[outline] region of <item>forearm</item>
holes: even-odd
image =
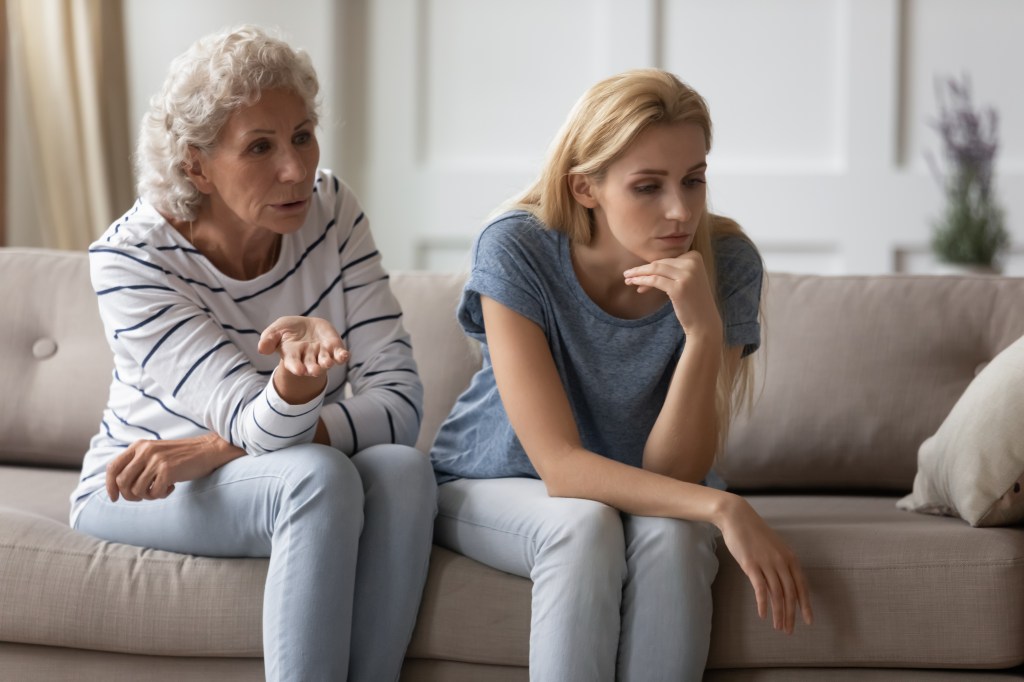
[[[292,372],[285,366],[283,357],[273,375],[274,388],[283,400],[292,405],[305,404],[317,397],[324,389],[328,379],[326,371],[320,372],[319,376],[299,375]]]
[[[718,377],[721,370],[721,336],[712,334],[708,337],[688,337],[684,350],[676,366],[663,406],[646,442],[643,457],[643,469],[691,483],[698,483],[705,477],[713,462],[718,443],[719,423],[715,400]]]
[[[381,444],[395,444],[414,445],[418,436],[422,411],[422,388],[417,379],[413,384],[372,387],[342,400],[325,404],[320,414],[332,446],[351,454],[371,446]]]
[[[587,499],[598,501],[630,514],[701,521],[705,521],[721,527],[727,515],[740,499],[730,493],[688,482],[618,462],[578,447],[572,447],[560,456],[552,458],[541,475],[551,496]]]
[[[230,444],[227,440],[216,434],[208,434],[210,435],[199,437],[202,446],[199,450],[206,461],[211,467],[211,471],[224,465],[233,460],[245,455],[246,453],[243,449]]]

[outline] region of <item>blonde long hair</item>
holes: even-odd
[[[655,124],[691,123],[698,125],[704,133],[706,152],[711,150],[712,126],[707,103],[697,92],[670,73],[655,69],[639,69],[625,72],[601,81],[589,89],[575,105],[552,143],[540,175],[534,183],[504,207],[523,209],[537,217],[546,227],[565,233],[574,244],[588,245],[593,235],[592,212],[576,201],[569,188],[569,174],[584,174],[600,182],[612,163],[624,153],[644,130]],[[727,375],[725,349],[723,344],[722,369],[719,374],[715,399],[718,418],[718,453],[723,452],[734,408],[749,407],[753,393],[751,359],[743,358],[731,383]],[[731,235],[750,241],[737,223],[731,219],[710,213],[706,208],[699,220],[692,247],[702,256],[709,281],[719,307],[716,264],[712,244],[713,237]]]

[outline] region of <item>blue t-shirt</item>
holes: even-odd
[[[619,319],[602,310],[583,290],[573,270],[568,237],[546,227],[528,212],[516,211],[497,218],[480,233],[473,248],[471,271],[456,315],[466,334],[482,343],[483,364],[441,428],[430,454],[440,482],[458,478],[538,477],[507,417],[496,386],[489,355],[480,298],[483,294],[536,323],[544,332],[585,449],[632,466],[641,467],[644,447],[665,399],[673,371],[685,345],[685,336],[669,301],[653,314],[639,319]],[[744,345],[744,356],[756,350],[760,342],[758,314],[763,266],[753,245],[740,237],[718,237],[714,244],[726,345]]]

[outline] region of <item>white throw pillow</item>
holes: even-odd
[[[994,526],[1015,524],[1024,520],[1024,366],[1024,336],[995,357],[972,381],[935,434],[922,444],[918,453],[918,468],[912,493],[896,503],[901,509],[936,514],[959,516],[974,526]]]

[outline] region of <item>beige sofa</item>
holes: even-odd
[[[817,622],[787,638],[757,619],[750,587],[722,546],[708,675],[709,680],[1024,680],[1024,528],[974,529],[959,520],[897,511],[893,502],[912,487],[918,445],[935,430],[978,369],[1024,332],[1024,279],[779,276],[769,278],[761,396],[752,417],[738,420],[721,471],[798,551],[809,579]],[[111,364],[90,286],[84,254],[0,248],[0,680],[256,680],[262,677],[260,618],[265,560],[198,558],[97,541],[67,528],[68,500],[83,452],[104,404]],[[402,680],[527,680],[530,583],[437,547]],[[403,306],[426,389],[426,413],[420,445],[426,447],[449,406],[480,360],[452,318],[462,277],[411,272],[391,278]]]

